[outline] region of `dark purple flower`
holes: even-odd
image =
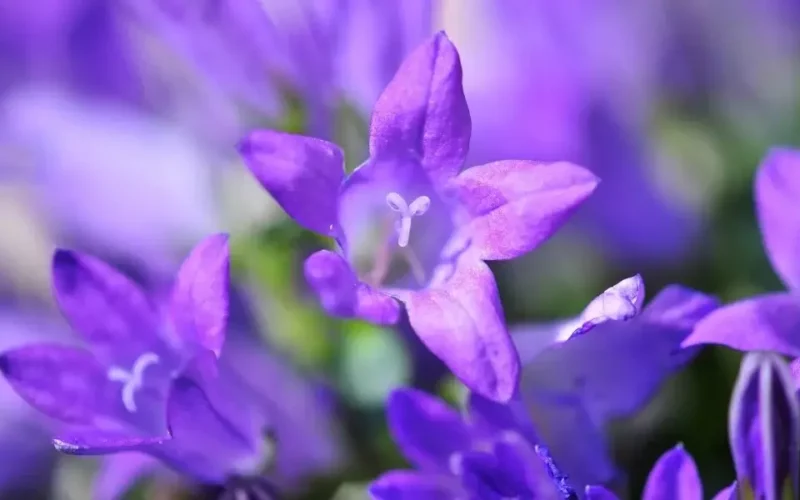
[[[538,444],[532,431],[522,423],[514,428],[507,425],[514,409],[491,401],[475,394],[471,396],[468,415],[464,416],[432,396],[414,389],[398,389],[390,396],[387,413],[391,434],[403,453],[416,470],[396,470],[385,473],[369,486],[370,495],[377,500],[448,499],[480,499],[531,498],[553,500],[577,498],[556,466],[546,449]]]
[[[55,299],[66,319],[87,344],[87,348],[49,343],[31,344],[4,352],[0,360],[0,369],[16,392],[38,410],[63,424],[53,441],[57,449],[69,454],[88,455],[141,450],[161,459],[175,469],[203,482],[221,482],[234,472],[251,470],[259,464],[265,423],[256,408],[216,376],[216,363],[223,346],[228,309],[229,252],[226,235],[215,235],[200,242],[182,265],[164,310],[157,308],[137,285],[95,257],[64,250],[57,251],[52,263]]]
[[[442,32],[412,52],[379,99],[371,120],[369,160],[345,178],[342,151],[335,145],[321,140],[271,131],[256,131],[243,141],[240,150],[250,169],[286,212],[307,229],[336,239],[338,251],[318,251],[305,262],[306,277],[328,312],[340,317],[358,317],[379,324],[397,324],[404,306],[416,335],[466,384],[487,397],[508,401],[517,386],[518,358],[506,330],[494,278],[485,261],[511,259],[532,250],[549,237],[594,190],[598,179],[584,169],[568,163],[544,164],[520,160],[498,162],[461,171],[469,145],[471,122],[461,86],[461,70],[457,50]]]
[[[800,151],[788,149],[773,149],[763,161],[756,175],[755,184],[756,211],[765,247],[773,267],[788,288],[788,292],[770,293],[735,302],[720,309],[700,322],[691,336],[685,340],[684,345],[719,344],[743,351],[772,351],[796,357],[800,355],[800,257],[800,212],[797,208],[797,201],[800,196]]]
[[[745,355],[731,401],[729,419],[729,436],[737,477],[735,483],[716,494],[714,500],[735,500],[740,498],[772,500],[797,499],[800,452],[800,407],[795,394],[796,390],[789,367],[779,355],[758,352]],[[703,487],[694,461],[681,444],[660,457],[649,476],[642,500],[702,500]],[[586,491],[588,500],[614,500],[618,498],[601,487],[589,486]]]
[[[614,478],[616,470],[608,453],[604,432],[605,425],[613,419],[631,415],[643,407],[665,380],[693,357],[695,350],[681,350],[680,345],[698,321],[719,306],[711,296],[678,286],[667,287],[644,308],[644,283],[638,275],[622,281],[593,300],[577,318],[541,325],[520,326],[512,331],[523,365],[520,387],[520,399],[543,441],[549,445],[555,458],[577,487],[588,484],[608,482]]]

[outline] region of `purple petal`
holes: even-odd
[[[800,290],[800,225],[800,213],[797,209],[797,200],[800,195],[800,151],[789,149],[773,149],[762,162],[755,180],[755,193],[757,213],[766,249],[774,268],[788,288],[792,290]]]
[[[337,222],[338,194],[344,178],[344,160],[342,151],[338,146],[320,139],[267,130],[254,131],[240,143],[239,150],[245,163],[261,184],[275,199],[288,214],[304,227],[322,235],[331,236]]]
[[[744,488],[753,490],[758,498],[781,498],[787,485],[792,492],[799,492],[800,450],[800,408],[795,393],[796,389],[789,366],[778,354],[756,352],[747,354],[743,360],[737,382],[732,395],[729,418],[729,434],[732,453],[737,473],[737,481]]]
[[[119,386],[111,383],[106,376],[106,369],[98,363],[94,356],[84,349],[53,344],[42,343],[28,345],[4,352],[0,358],[0,369],[7,380],[18,394],[36,409],[53,418],[75,424],[90,424],[97,418],[117,418],[122,404]]]
[[[718,309],[699,322],[693,333],[682,343],[684,347],[702,344],[718,344],[742,351],[753,351],[757,350],[772,351],[794,356],[800,355],[800,340],[796,334],[800,329],[800,297],[783,293],[774,293],[740,301]]]
[[[371,496],[376,500],[452,500],[458,492],[454,484],[449,483],[445,476],[440,476],[421,473],[414,471],[395,470],[385,473],[370,484],[368,489]]]
[[[534,360],[536,356],[549,347],[556,343],[565,341],[577,330],[581,327],[582,323],[579,317],[566,320],[560,320],[543,323],[536,323],[511,326],[510,332],[520,357],[521,363],[525,365]]]
[[[469,421],[474,428],[488,436],[495,435],[507,430],[518,432],[531,442],[538,442],[537,434],[525,410],[520,401],[513,400],[505,404],[498,403],[471,392],[467,402]]]
[[[202,481],[218,483],[223,481],[233,473],[253,472],[261,457],[261,436],[248,435],[248,429],[241,429],[218,412],[200,386],[188,378],[182,377],[174,381],[168,403],[168,420],[173,439],[160,446],[154,447],[149,451],[163,460],[176,470]]]
[[[55,298],[61,310],[75,331],[84,337],[91,345],[93,352],[101,359],[107,362],[114,362],[129,367],[142,352],[164,353],[164,348],[158,336],[158,316],[141,289],[126,277],[98,259],[91,256],[65,250],[58,250],[53,257],[53,285]]]
[[[400,317],[400,306],[396,300],[364,283],[360,282],[347,262],[337,253],[327,250],[322,250],[311,255],[305,262],[305,276],[310,286],[316,293],[324,309],[329,313],[338,317],[350,318],[357,317],[381,325],[391,325],[397,323]]]
[[[678,445],[660,458],[651,471],[646,484],[642,499],[647,500],[703,500],[702,484],[693,458],[685,451],[682,445]]]
[[[442,185],[458,173],[462,166],[468,150],[471,131],[471,120],[462,87],[462,72],[457,50],[444,33],[440,32],[412,52],[405,60],[392,80],[380,96],[373,111],[370,132],[370,157],[377,158],[406,157],[410,154],[418,158],[435,185]]]
[[[509,161],[496,162],[467,169],[456,178],[453,184],[458,198],[465,207],[472,219],[464,229],[481,258],[488,260],[501,260],[515,258],[534,249],[546,240],[567,221],[569,217],[594,190],[599,181],[590,171],[570,163],[564,162],[545,164],[528,161]]]
[[[143,453],[120,453],[104,457],[95,479],[93,492],[95,500],[116,500],[124,497],[125,493],[129,490],[141,479],[161,467],[158,461]]]
[[[170,441],[170,436],[144,436],[127,433],[123,431],[105,430],[100,430],[94,427],[73,427],[60,432],[53,440],[55,448],[62,453],[73,455],[105,455],[118,452],[127,452],[148,450],[155,446],[160,446]]]
[[[586,500],[619,500],[617,496],[613,493],[605,488],[601,486],[587,486],[585,490],[585,496]]]
[[[484,262],[465,256],[458,261],[454,274],[440,287],[411,292],[403,299],[411,326],[425,345],[445,363],[458,378],[474,391],[490,399],[502,402],[509,401],[516,392],[519,376],[519,358],[510,336],[506,329],[496,283],[492,272]]]
[[[471,448],[471,438],[469,430],[458,412],[435,397],[414,389],[397,389],[390,395],[387,407],[387,417],[392,436],[406,458],[416,467],[425,471],[448,473],[451,455]]]
[[[662,290],[647,306],[642,313],[642,318],[650,322],[682,328],[693,329],[698,322],[720,307],[720,301],[712,296],[678,285],[669,285]]]
[[[179,271],[172,291],[170,309],[176,332],[189,346],[195,346],[212,351],[218,356],[224,343],[228,312],[228,294],[230,274],[230,259],[227,235],[221,234],[209,237],[196,246],[184,262]]]

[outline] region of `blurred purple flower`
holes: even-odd
[[[115,2],[103,0],[44,0],[40,2],[22,2],[4,3],[0,9],[0,92],[20,82],[58,82],[76,92],[137,102],[143,97],[141,84],[131,43]]]
[[[197,71],[202,80],[233,100],[269,119],[276,120],[284,111],[280,99],[289,91],[295,92],[304,106],[307,132],[313,136],[328,139],[333,137],[335,112],[342,96],[351,99],[366,113],[371,108],[380,91],[389,81],[405,55],[430,35],[431,3],[417,0],[399,3],[370,0],[280,0],[178,1],[148,0],[127,3],[141,25],[154,32]]]
[[[743,360],[731,401],[729,419],[729,438],[737,476],[736,482],[716,495],[714,500],[734,500],[740,498],[755,498],[767,500],[797,499],[800,492],[799,474],[800,448],[800,408],[796,396],[796,389],[789,367],[783,359],[774,353],[748,353]],[[650,473],[642,500],[702,500],[703,488],[694,460],[679,444],[661,457]],[[601,487],[587,487],[587,500],[614,500],[618,498]]]
[[[321,140],[271,131],[253,131],[239,147],[248,167],[286,212],[307,229],[336,239],[340,252],[322,250],[309,257],[305,265],[306,277],[328,312],[339,317],[358,317],[381,325],[398,323],[403,305],[416,335],[467,385],[490,398],[507,401],[516,390],[518,359],[507,333],[493,275],[484,261],[511,259],[532,250],[549,237],[591,193],[599,180],[587,171],[569,163],[542,164],[529,161],[502,161],[461,171],[470,140],[471,121],[461,86],[461,71],[457,50],[442,32],[412,52],[375,105],[370,134],[370,159],[345,179],[342,152],[336,145]]]
[[[757,215],[768,257],[777,273],[789,290],[788,292],[770,293],[735,302],[720,309],[700,322],[691,336],[685,340],[684,345],[718,344],[742,351],[772,351],[796,357],[800,355],[800,268],[800,216],[797,200],[800,195],[800,151],[787,149],[773,149],[762,162],[755,179],[755,198]]]
[[[461,48],[466,73],[464,87],[475,124],[470,160],[481,163],[505,157],[563,159],[584,165],[604,181],[574,222],[602,250],[624,267],[678,260],[685,256],[697,228],[697,215],[678,205],[649,178],[649,165],[657,160],[653,146],[644,132],[654,105],[658,81],[659,23],[663,22],[657,6],[632,2],[596,2],[589,5],[580,1],[513,0],[502,2],[481,1],[465,2],[453,17],[453,38]]]
[[[718,306],[718,302],[710,296],[678,286],[671,286],[661,292],[644,308],[644,284],[638,275],[622,281],[593,300],[579,317],[543,325],[522,326],[510,329],[523,364],[519,397],[542,439],[551,448],[553,455],[577,488],[587,484],[608,482],[614,478],[616,470],[608,453],[604,432],[605,424],[613,419],[631,415],[643,407],[665,380],[692,358],[696,350],[681,350],[680,344],[691,332],[695,324]]]
[[[115,260],[134,260],[165,272],[174,268],[177,254],[205,235],[220,230],[214,195],[213,171],[199,146],[187,135],[168,123],[123,105],[79,97],[51,88],[28,88],[8,95],[3,103],[3,140],[30,156],[30,168],[21,175],[31,188],[35,201],[60,242],[87,249]]]
[[[165,314],[161,314],[137,285],[96,258],[64,250],[57,251],[53,263],[54,292],[58,304],[75,331],[87,341],[89,349],[49,343],[31,344],[4,352],[0,361],[0,367],[12,387],[33,407],[64,424],[53,442],[59,451],[80,455],[113,453],[123,451],[146,451],[179,471],[204,482],[220,482],[236,471],[253,469],[261,458],[261,438],[266,423],[249,401],[236,398],[237,391],[216,377],[216,360],[223,346],[228,310],[228,249],[226,235],[208,237],[195,248],[180,268]]]
[[[389,397],[387,413],[390,430],[395,441],[405,456],[416,469],[412,471],[400,470],[388,471],[369,485],[370,494],[377,500],[398,500],[423,498],[448,499],[533,498],[545,500],[560,500],[577,497],[555,465],[547,450],[537,442],[530,428],[524,426],[508,427],[512,407],[500,405],[472,393],[467,415],[463,416],[453,409],[428,394],[412,389],[398,389]]]

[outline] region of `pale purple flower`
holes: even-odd
[[[685,340],[684,345],[717,344],[744,351],[772,351],[796,357],[800,355],[800,257],[800,212],[797,201],[800,196],[800,150],[776,148],[769,153],[760,166],[755,179],[755,193],[756,211],[766,251],[773,267],[788,289],[788,292],[777,292],[765,294],[735,302],[720,309],[699,323],[691,336]]]
[[[422,498],[463,500],[513,498],[533,498],[545,500],[558,500],[577,498],[545,448],[537,441],[531,428],[522,421],[512,426],[508,425],[513,409],[471,394],[467,415],[463,415],[432,396],[414,389],[398,389],[389,397],[387,413],[390,430],[395,441],[415,470],[395,470],[387,472],[370,484],[369,489],[372,498],[379,500],[409,500]]]
[[[63,424],[52,441],[57,449],[65,453],[81,455],[105,454],[126,451],[144,451],[162,460],[178,471],[203,482],[221,482],[234,472],[253,470],[261,459],[262,435],[266,425],[259,411],[216,375],[216,363],[223,346],[228,309],[229,252],[226,235],[214,235],[202,241],[181,265],[166,308],[159,310],[136,284],[95,257],[65,250],[56,251],[53,261],[53,284],[57,304],[77,334],[86,342],[87,348],[42,342],[5,351],[0,359],[0,368],[14,390],[39,411]]]
[[[239,148],[249,168],[289,215],[307,229],[336,239],[337,251],[321,250],[307,259],[304,273],[328,313],[343,317],[357,317],[381,324],[397,324],[404,309],[417,336],[467,385],[488,397],[508,401],[517,387],[518,358],[505,327],[494,276],[484,261],[511,259],[532,250],[549,237],[592,192],[598,181],[589,171],[568,163],[545,164],[521,160],[502,161],[462,170],[469,143],[471,122],[461,86],[461,71],[457,50],[442,32],[412,52],[379,99],[371,119],[369,159],[351,174],[345,177],[342,152],[336,145],[317,139],[264,130],[251,133]]]
[[[777,354],[757,352],[745,355],[732,397],[729,416],[729,437],[737,478],[735,483],[716,494],[713,500],[735,500],[741,498],[756,498],[766,500],[797,499],[800,492],[798,480],[800,455],[800,409],[789,367]],[[649,475],[642,498],[646,500],[703,500],[703,487],[695,462],[681,444],[660,457]],[[617,500],[616,496],[601,487],[591,486],[586,489],[587,500]]]
[[[632,415],[646,404],[666,379],[687,363],[697,353],[695,349],[681,349],[680,344],[690,333],[697,322],[718,307],[718,302],[710,296],[678,286],[666,287],[645,307],[645,289],[641,277],[637,275],[622,281],[593,300],[578,317],[542,325],[519,326],[511,330],[522,361],[522,376],[520,386],[520,403],[529,414],[543,441],[549,445],[555,458],[577,488],[594,483],[605,483],[614,479],[617,471],[609,455],[604,431],[605,425],[613,419]]]

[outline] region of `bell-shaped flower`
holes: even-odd
[[[522,160],[501,161],[462,170],[470,139],[471,121],[461,84],[462,71],[456,47],[441,32],[410,54],[379,99],[372,114],[368,160],[346,177],[342,151],[335,145],[318,139],[265,130],[253,132],[241,143],[240,151],[255,176],[290,216],[305,228],[336,239],[337,251],[322,250],[307,258],[305,274],[327,312],[340,317],[357,317],[379,324],[396,324],[404,309],[412,327],[424,344],[473,390],[497,400],[509,400],[516,390],[519,362],[505,325],[494,277],[485,261],[510,259],[526,253],[545,241],[594,190],[599,180],[587,170],[569,163],[546,164]]]
[[[586,484],[605,483],[614,479],[617,471],[608,452],[604,430],[607,423],[614,419],[632,415],[647,403],[666,379],[691,360],[697,349],[680,349],[681,343],[691,332],[696,323],[718,307],[718,301],[708,295],[675,285],[667,287],[645,306],[644,283],[639,275],[621,281],[593,300],[578,317],[546,324],[522,325],[511,330],[521,356],[522,370],[519,398],[543,441],[547,443],[559,464],[570,476],[576,488]],[[575,439],[583,444],[574,447]]]
[[[214,235],[200,242],[184,262],[173,285],[168,306],[159,310],[136,284],[95,257],[59,249],[53,258],[53,284],[56,302],[76,333],[83,339],[86,347],[46,343],[29,344],[4,352],[0,358],[0,369],[14,390],[36,409],[62,424],[53,441],[57,449],[68,454],[91,455],[128,451],[145,451],[170,465],[173,469],[203,482],[222,482],[235,473],[255,469],[261,460],[265,424],[255,408],[217,374],[217,359],[223,347],[228,310],[229,250],[226,235]]]
[[[390,430],[395,441],[415,470],[395,470],[387,472],[370,484],[369,491],[375,500],[408,500],[421,498],[467,500],[479,499],[496,500],[507,498],[533,498],[547,500],[577,498],[550,456],[547,448],[538,443],[531,429],[523,425],[508,427],[511,408],[472,394],[468,416],[464,415],[428,394],[412,389],[398,389],[390,397],[387,411]]]

